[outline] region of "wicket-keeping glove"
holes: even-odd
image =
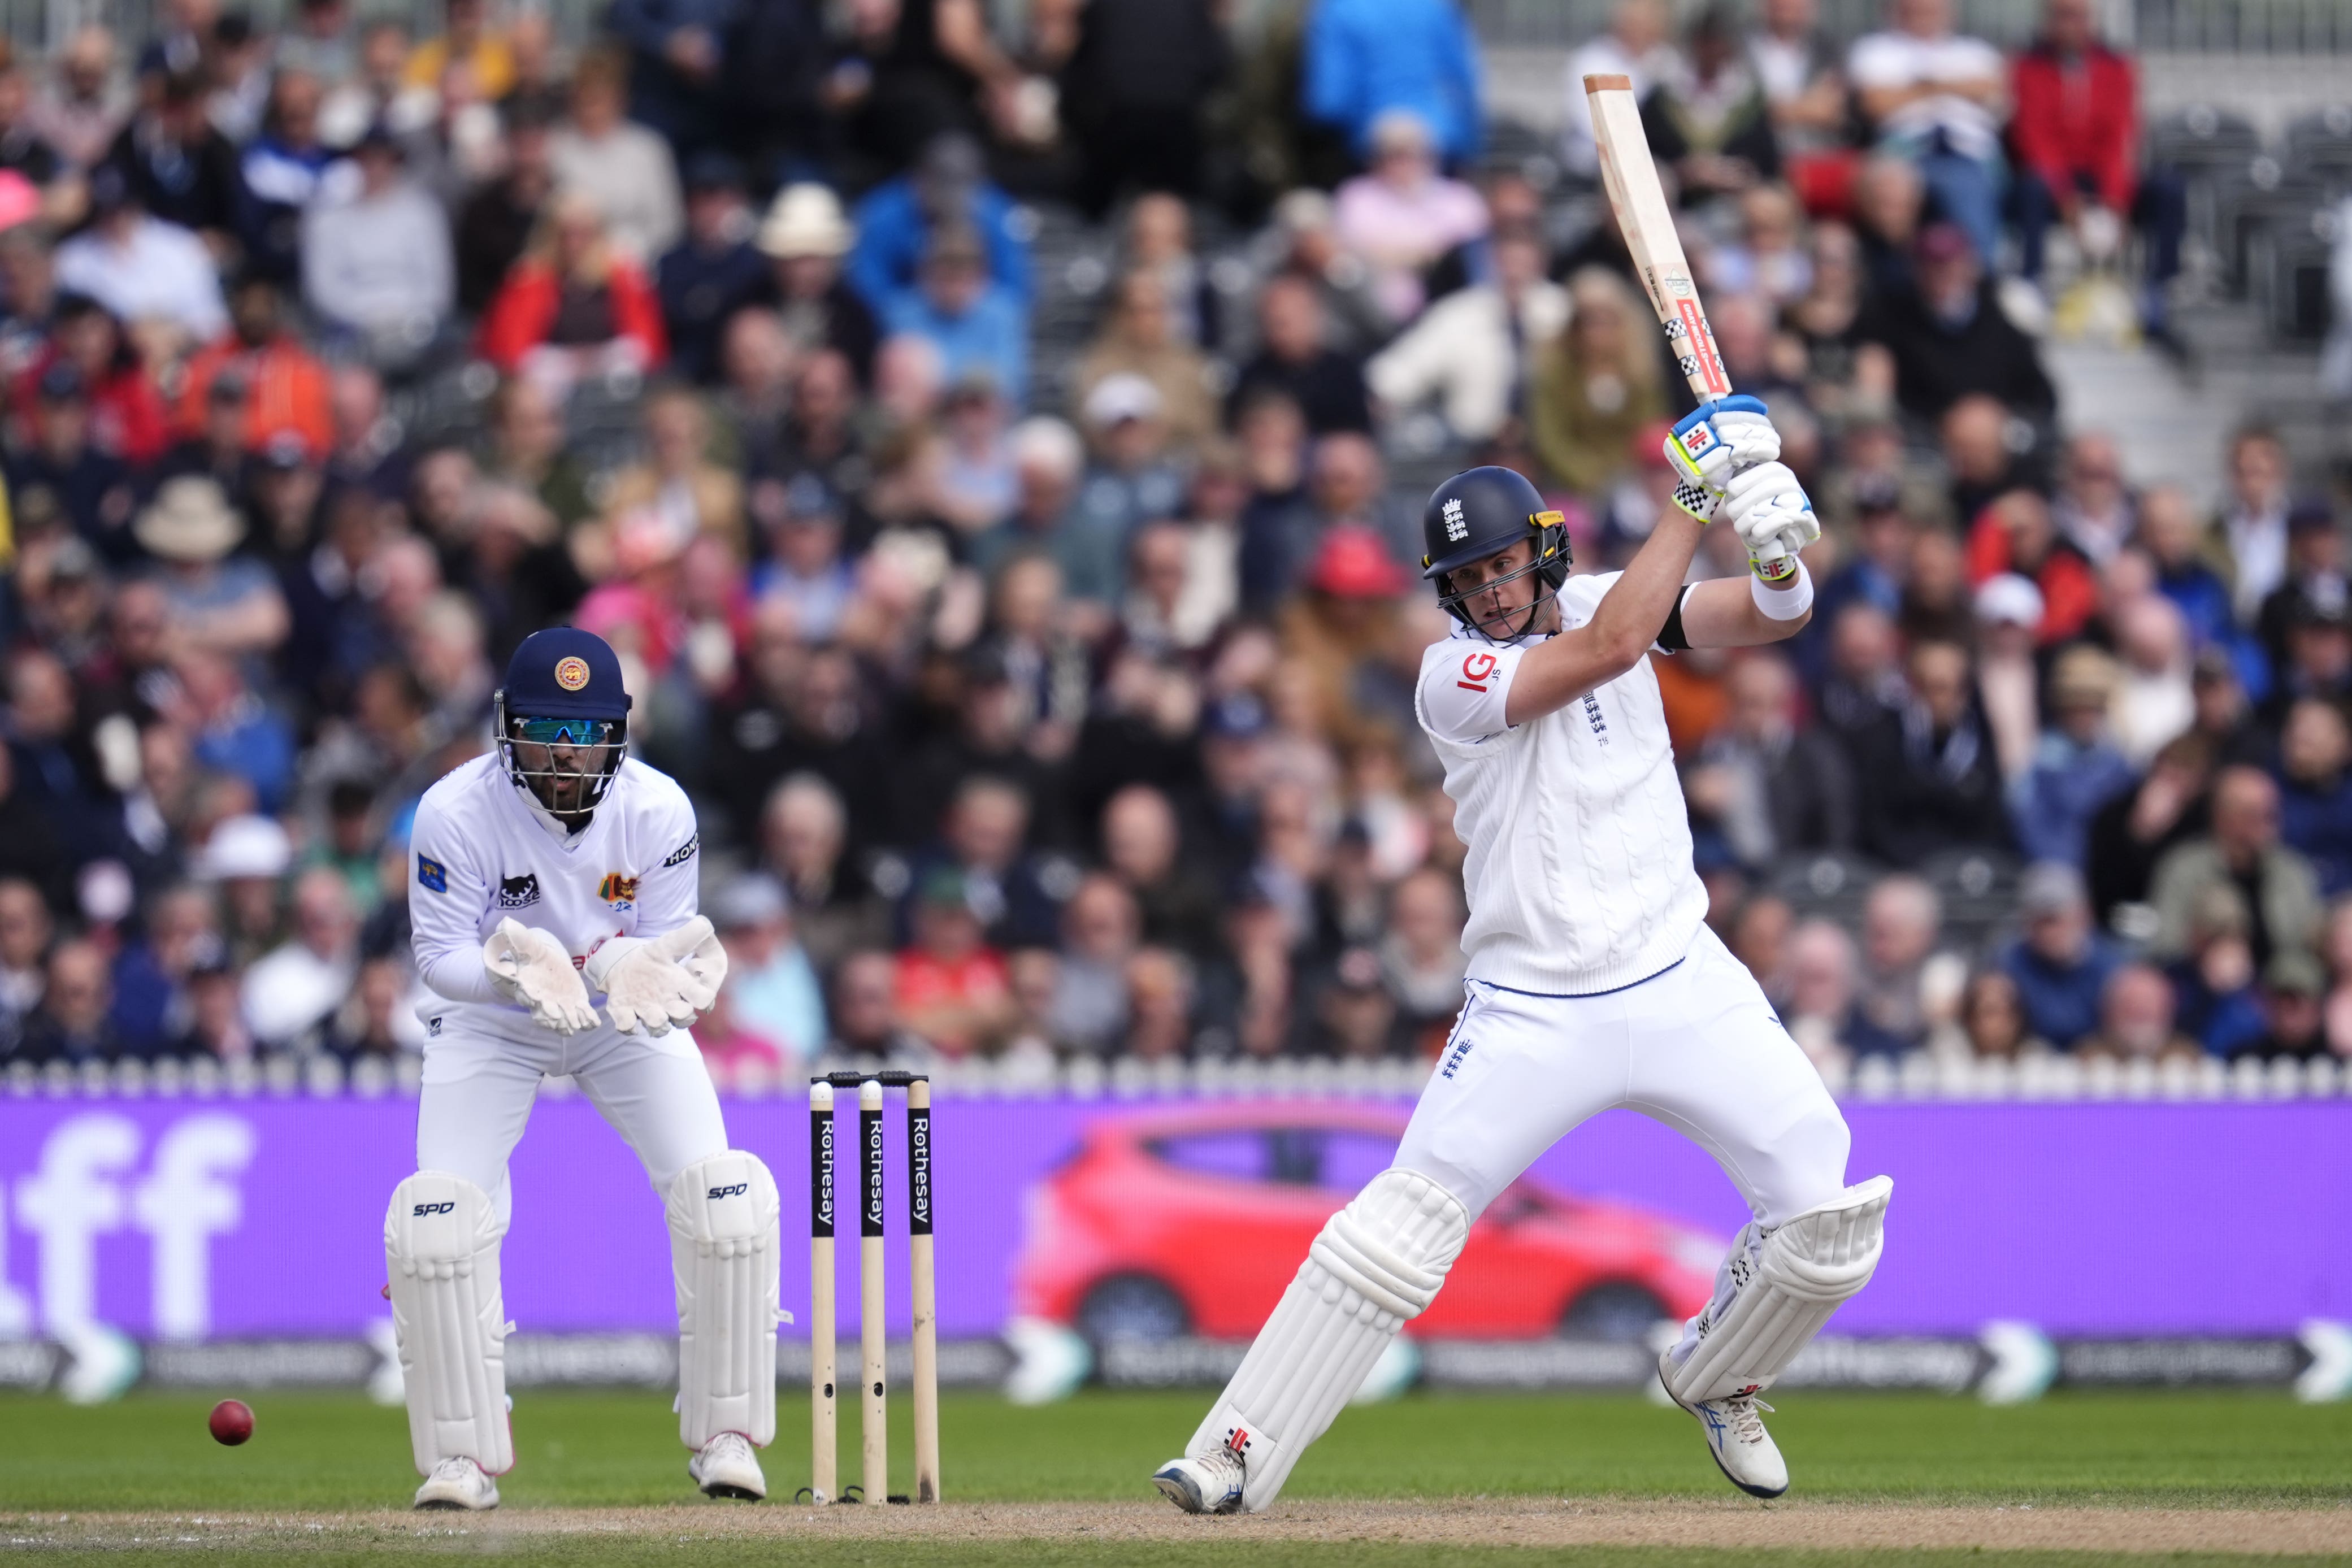
[[[655,1037],[690,1024],[714,1003],[728,964],[709,918],[698,915],[675,930],[655,938],[615,937],[607,941],[589,960],[585,976],[589,987],[605,991],[605,1013],[614,1027],[625,1032],[639,1029]]]
[[[579,971],[562,945],[551,934],[504,918],[483,945],[483,959],[494,988],[509,1001],[530,1007],[533,1022],[568,1036],[595,1026],[597,1019]]]

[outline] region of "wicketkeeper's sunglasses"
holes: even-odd
[[[534,744],[583,747],[609,744],[618,727],[614,721],[575,717],[560,718],[520,718],[512,722],[513,738]]]

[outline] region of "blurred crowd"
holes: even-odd
[[[1954,31],[1947,0],[1893,0],[1884,30],[1832,47],[1804,0],[1764,0],[1754,20],[1633,0],[1570,60],[1559,146],[1491,123],[1476,41],[1451,0],[1284,0],[1233,20],[1209,0],[1034,0],[1013,32],[977,0],[615,0],[593,37],[562,40],[541,11],[441,0],[406,22],[301,0],[277,32],[212,0],[166,0],[151,38],[83,28],[51,58],[0,57],[0,371],[7,507],[0,811],[0,1062],[398,1056],[422,1045],[407,950],[405,831],[424,787],[484,746],[496,672],[524,634],[565,621],[613,641],[635,692],[635,746],[695,795],[730,981],[698,1038],[722,1082],[780,1078],[818,1058],[1428,1056],[1461,1005],[1462,850],[1411,703],[1419,651],[1449,627],[1418,575],[1420,497],[1472,461],[1522,468],[1569,516],[1580,570],[1622,563],[1672,487],[1659,437],[1688,403],[1597,188],[1580,76],[1632,75],[1735,383],[1766,398],[1824,517],[1812,625],[1783,648],[1656,660],[1717,925],[1823,1064],[1878,1054],[2306,1055],[2352,1048],[2351,635],[2338,517],[2261,429],[2229,439],[2214,508],[2133,481],[2094,408],[2060,411],[2039,352],[2045,255],[2125,288],[2158,342],[2180,240],[2179,183],[2140,158],[2132,60],[2099,43],[2088,0],[2049,0],[2041,40],[2014,57]],[[1857,896],[1814,899],[1826,863]],[[1717,540],[1702,571],[1745,570]]]

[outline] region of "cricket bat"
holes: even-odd
[[[1594,126],[1603,184],[1630,254],[1692,392],[1702,405],[1729,394],[1731,390],[1649,150],[1630,78],[1622,75],[1590,75],[1583,78]]]
[[[1603,185],[1633,260],[1687,384],[1702,408],[1732,392],[1651,154],[1630,78],[1624,75],[1597,74],[1582,78],[1593,121]],[[1773,570],[1786,553],[1771,547],[1757,559],[1768,580],[1777,580],[1794,569]]]

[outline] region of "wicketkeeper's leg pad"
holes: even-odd
[[[1679,1363],[1669,1358],[1664,1378],[1670,1394],[1688,1404],[1767,1388],[1843,1303],[1868,1284],[1882,1251],[1884,1218],[1892,1189],[1891,1178],[1882,1176],[1848,1187],[1836,1197],[1801,1213],[1759,1238],[1752,1225],[1736,1239],[1715,1298],[1694,1324],[1697,1338]]]
[[[1300,1454],[1327,1429],[1401,1329],[1431,1303],[1466,1241],[1471,1218],[1460,1199],[1423,1174],[1393,1168],[1380,1175],[1327,1224],[1234,1375],[1186,1449],[1193,1455],[1230,1443],[1244,1458],[1244,1510],[1257,1511],[1274,1500]]]
[[[776,1330],[780,1320],[780,1199],[772,1174],[757,1155],[730,1150],[689,1165],[671,1184],[666,1205],[672,1242],[680,1343],[679,1411],[681,1438],[696,1450],[722,1432],[735,1432],[763,1447],[774,1438]]]
[[[423,1475],[446,1458],[468,1457],[492,1476],[509,1470],[514,1461],[503,1370],[504,1316],[499,1268],[500,1224],[489,1195],[466,1178],[445,1171],[421,1171],[400,1183],[391,1199],[384,1228],[385,1257],[415,1466]]]

